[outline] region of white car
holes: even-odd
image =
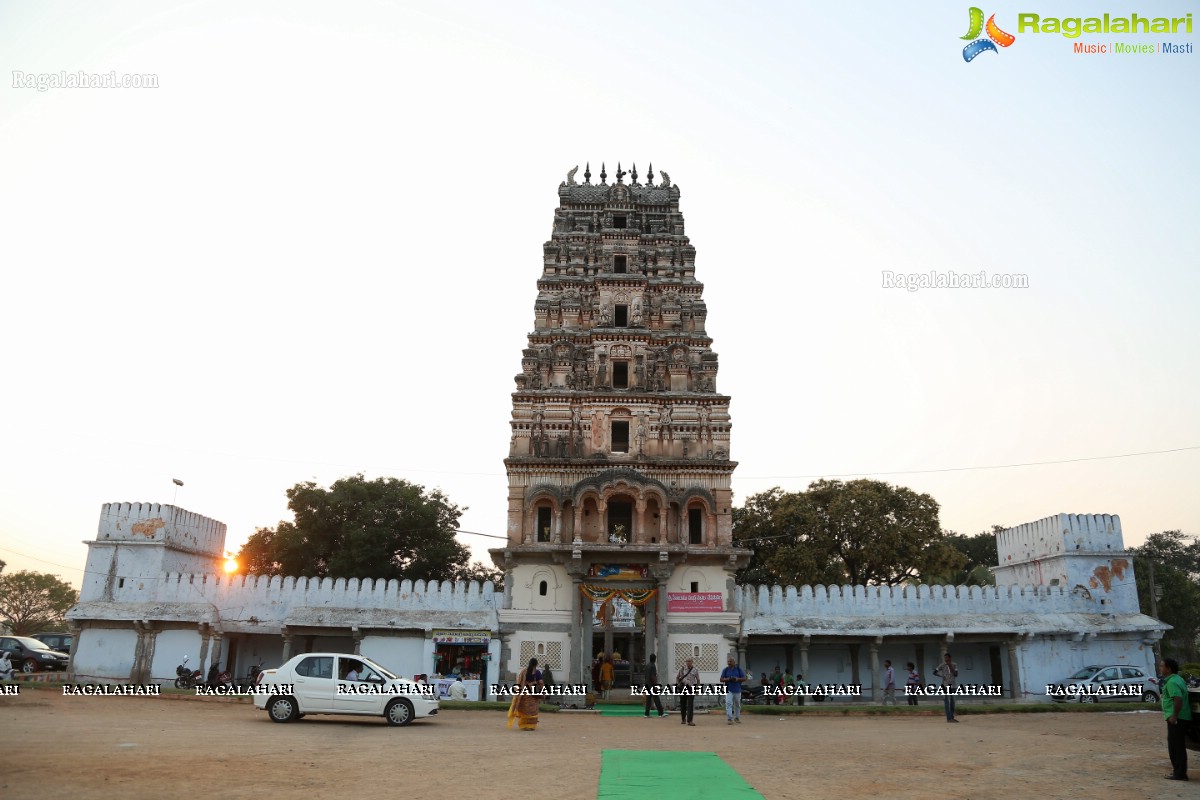
[[[1069,677],[1052,686],[1051,699],[1056,702],[1076,701],[1083,703],[1126,701],[1139,701],[1155,705],[1159,700],[1159,686],[1142,668],[1126,665],[1092,665],[1081,669]]]
[[[331,653],[309,653],[294,657],[280,667],[262,671],[254,699],[255,708],[266,711],[273,722],[285,723],[308,714],[335,714],[381,716],[391,725],[401,726],[409,724],[412,720],[437,715],[439,706],[435,688],[399,677],[371,660],[360,655]]]

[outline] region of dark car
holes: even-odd
[[[50,649],[42,642],[30,637],[18,636],[2,636],[0,640],[0,651],[8,651],[14,670],[18,669],[26,674],[41,670],[66,670],[69,658],[66,654]]]
[[[33,638],[38,640],[51,650],[69,654],[73,641],[73,634],[69,633],[49,632],[33,634]]]

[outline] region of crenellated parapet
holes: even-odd
[[[124,601],[175,603],[211,603],[220,607],[236,602],[282,603],[312,607],[347,608],[363,609],[370,608],[446,611],[474,611],[494,608],[502,595],[496,592],[491,582],[451,582],[315,577],[251,576],[207,574],[164,573],[158,579],[145,581],[142,588],[131,585],[118,592],[115,600]]]
[[[1115,554],[1124,552],[1122,532],[1119,516],[1103,514],[1091,515],[1062,513],[1001,531],[996,535],[1000,567],[1069,554]]]
[[[892,586],[771,586],[738,586],[738,606],[746,619],[757,616],[806,616],[859,617],[941,615],[959,615],[1040,612],[1096,612],[1095,602],[1082,593],[1066,591],[1059,587],[1017,586],[934,586],[924,585]]]
[[[96,541],[157,543],[191,552],[206,554],[218,558],[223,554],[227,530],[225,523],[168,504],[115,502],[103,505],[98,526]]]
[[[1120,518],[1115,515],[1059,514],[1001,531],[996,535],[999,564],[994,570],[996,583],[1001,586],[1031,584],[1059,588],[1092,596],[1105,612],[1136,613],[1139,609],[1131,555],[1124,548]]]

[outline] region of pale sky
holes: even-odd
[[[776,485],[799,491],[818,476],[878,477],[934,496],[945,527],[966,534],[1063,512],[1120,514],[1128,546],[1161,529],[1200,533],[1200,246],[1200,55],[1073,54],[1072,42],[1192,42],[1199,34],[1068,37],[1018,32],[1014,10],[996,13],[1016,43],[963,62],[969,3],[596,3],[34,2],[0,3],[0,217],[2,229],[0,560],[78,582],[104,502],[169,502],[229,524],[228,549],[287,516],[285,489],[300,481],[388,475],[442,489],[463,508],[464,530],[504,535],[510,407],[560,183],[574,165],[665,169],[678,186],[721,368],[716,388],[732,397],[735,502]],[[883,289],[882,272],[1027,275],[1025,289]],[[154,75],[159,88],[21,88],[11,74],[76,72]],[[1111,15],[1200,15],[1196,2],[1105,5]],[[1059,18],[1097,13],[1095,3],[1035,2],[1021,9]],[[1004,469],[942,470],[1168,451],[1177,452]],[[463,535],[480,558],[500,541]]]

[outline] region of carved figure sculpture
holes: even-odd
[[[567,185],[572,186],[577,185],[574,177],[578,169],[577,165],[568,172],[567,177]]]

